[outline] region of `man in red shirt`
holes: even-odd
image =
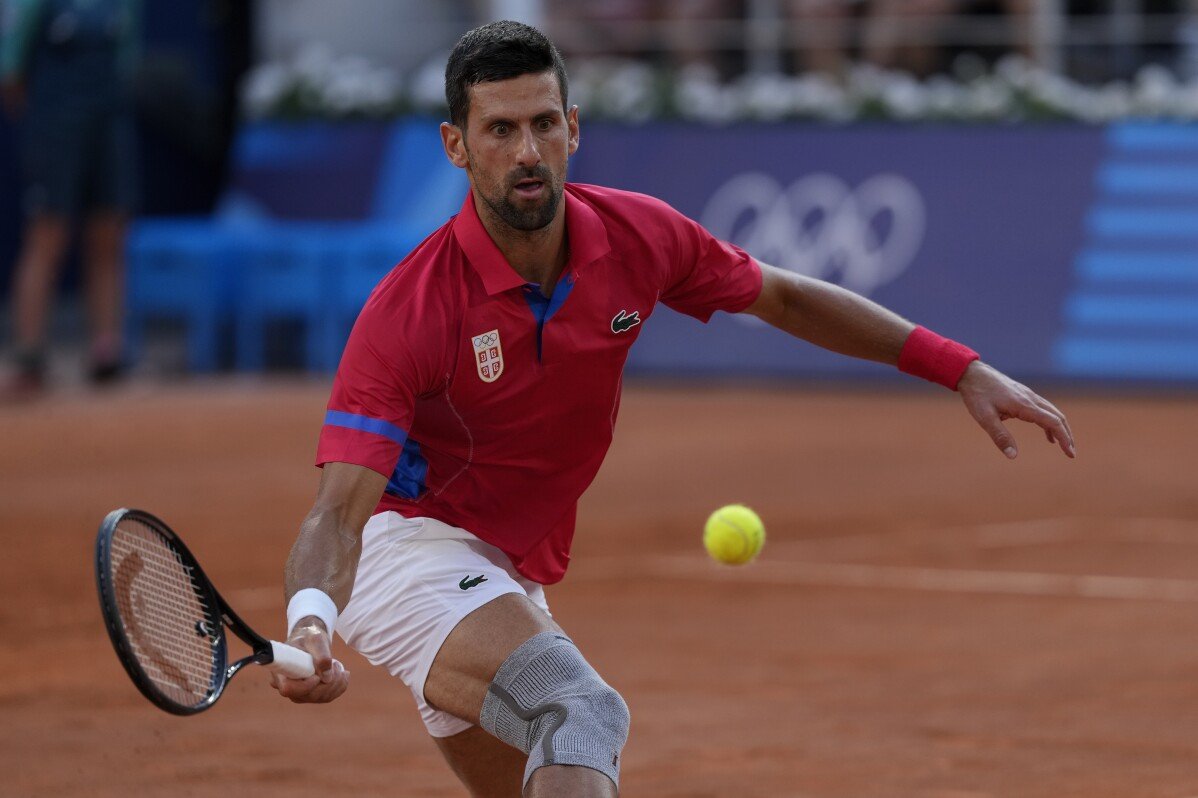
[[[351,646],[404,681],[445,758],[473,795],[615,795],[629,715],[621,698],[598,676],[551,618],[542,587],[559,581],[567,568],[577,500],[595,476],[612,438],[626,353],[659,302],[705,321],[717,310],[750,313],[797,337],[844,354],[884,362],[960,391],[967,408],[1009,458],[1017,453],[1003,420],[1016,417],[1039,425],[1071,457],[1075,451],[1068,423],[1052,404],[978,360],[976,354],[843,289],[759,263],[657,200],[638,194],[565,182],[568,158],[579,146],[577,107],[568,107],[566,73],[555,47],[534,28],[502,21],[466,33],[449,58],[445,84],[452,122],[441,125],[445,152],[469,177],[471,189],[459,214],[423,242],[377,286],[353,330],[337,374],[317,452],[323,474],[314,507],[302,526],[286,568],[289,642],[313,653],[318,675],[305,680],[274,679],[279,692],[296,702],[328,702],[346,690],[349,675],[329,654],[334,625]]]

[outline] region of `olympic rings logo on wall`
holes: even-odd
[[[772,176],[751,171],[731,178],[712,195],[701,216],[700,223],[718,238],[736,244],[761,261],[816,278],[828,280],[865,295],[900,276],[909,266],[923,243],[926,227],[926,208],[919,191],[911,181],[897,174],[881,173],[862,182],[855,190],[837,176],[823,173],[802,177],[784,189]]]

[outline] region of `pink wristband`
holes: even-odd
[[[960,380],[970,363],[980,358],[978,353],[959,343],[941,336],[921,326],[917,326],[905,341],[898,360],[898,367],[900,371],[940,384],[955,391]]]

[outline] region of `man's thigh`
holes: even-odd
[[[482,705],[491,683],[500,667],[511,653],[532,637],[546,631],[561,631],[560,627],[527,597],[521,594],[511,593],[500,596],[470,613],[454,628],[435,657],[424,686],[424,697],[430,705],[477,725]]]
[[[405,519],[391,511],[373,516],[363,532],[363,548],[351,598],[338,620],[338,631],[348,644],[372,662],[385,668],[411,690],[427,729],[435,737],[453,735],[465,729],[469,721],[429,706],[424,696],[426,679],[439,652],[455,628],[480,608],[506,594],[524,595],[548,617],[543,589],[516,574],[506,555],[463,531],[429,519]]]
[[[475,726],[451,737],[433,738],[437,746],[455,774],[468,789],[471,795],[480,798],[519,798],[522,793],[522,780],[527,756],[517,749],[502,742],[479,727]]]

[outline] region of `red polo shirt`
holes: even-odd
[[[390,479],[376,512],[394,510],[407,517],[429,517],[463,528],[505,552],[522,575],[543,585],[560,581],[568,564],[578,498],[593,479],[609,447],[619,404],[622,372],[628,351],[659,302],[706,322],[715,311],[741,312],[757,298],[763,285],[759,267],[744,251],[713,238],[705,229],[653,197],[594,186],[567,183],[564,196],[570,259],[549,299],[514,271],[486,232],[468,195],[460,213],[424,241],[377,286],[356,322],[338,369],[319,441],[317,463],[348,462],[371,468]]]

